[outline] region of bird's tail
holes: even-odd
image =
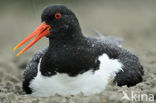
[[[113,36],[109,36],[105,37],[102,33],[97,30],[94,30],[95,34],[96,34],[96,38],[101,40],[104,41],[102,40],[107,41],[108,41],[113,44],[115,44],[121,47],[123,42],[123,38]]]

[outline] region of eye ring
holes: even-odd
[[[63,16],[62,15],[60,12],[56,12],[54,16],[56,20],[57,19],[59,19]]]

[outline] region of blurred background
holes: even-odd
[[[116,1],[111,0],[105,1],[107,0],[0,0],[0,46],[1,48],[0,53],[7,55],[16,55],[12,51],[13,47],[22,40],[40,25],[41,21],[41,14],[43,9],[48,5],[59,3],[64,4],[73,10],[77,16],[81,25],[83,33],[91,35],[94,35],[94,30],[97,30],[101,32],[105,35],[113,35],[118,36],[124,38],[124,45],[129,45],[128,49],[129,48],[138,49],[144,49],[145,47],[150,49],[150,47],[154,48],[154,44],[156,44],[156,0],[120,0]],[[43,39],[30,49],[28,51],[40,49],[47,45],[47,40]],[[136,44],[137,41],[137,46]]]
[[[36,43],[33,47],[19,57],[14,57],[24,46],[20,48],[15,52],[12,51],[13,47],[17,44],[36,29],[41,23],[41,14],[43,9],[48,5],[55,4],[60,3],[58,4],[63,4],[67,6],[74,11],[78,18],[83,32],[85,34],[91,35],[95,35],[94,30],[98,30],[106,36],[111,35],[124,38],[123,47],[131,51],[137,55],[140,59],[145,68],[145,72],[147,71],[154,74],[149,75],[156,75],[156,15],[156,0],[0,0],[0,74],[2,78],[0,79],[1,83],[0,88],[7,88],[6,90],[1,90],[1,93],[7,93],[2,91],[8,91],[7,89],[12,87],[14,83],[18,86],[20,86],[16,88],[21,88],[22,74],[25,67],[29,60],[36,51],[43,48],[48,45],[48,39],[45,38]],[[15,88],[9,90],[16,94]],[[8,88],[8,80],[10,84],[12,86]],[[145,75],[146,79],[149,77]],[[153,78],[152,76],[148,78]]]

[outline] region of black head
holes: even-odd
[[[75,15],[70,9],[63,5],[58,4],[56,5],[52,5],[45,8],[42,14],[41,19],[42,17],[42,22],[46,22],[46,24],[51,26],[50,32],[51,32],[47,37],[55,39],[53,38],[61,38],[59,39],[74,37],[81,34],[81,32],[80,28],[79,23]]]
[[[82,37],[81,31],[78,20],[77,19],[74,13],[69,9],[63,5],[60,5],[56,4],[58,5],[47,6],[49,7],[45,8],[43,12],[41,17],[42,19],[42,24],[31,34],[27,37],[14,48],[14,50],[15,50],[28,41],[34,37],[35,37],[35,39],[27,45],[27,47],[23,49],[20,53],[17,54],[17,56],[21,55],[23,53],[34,44],[43,37],[47,36],[50,40],[50,43],[55,41],[59,41],[61,40],[65,42],[67,41],[71,41],[73,38],[76,39],[80,37]]]

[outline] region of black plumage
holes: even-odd
[[[85,36],[82,34],[80,26],[78,21],[75,15],[71,10],[66,7],[62,5],[55,5],[47,7],[44,11],[43,11],[42,16],[42,21],[46,21],[45,22],[52,27],[51,32],[52,33],[47,36],[49,39],[49,44],[48,48],[45,49],[36,53],[32,59],[27,66],[25,71],[24,73],[23,88],[26,92],[28,94],[32,93],[32,89],[29,87],[30,83],[30,82],[37,74],[37,67],[40,59],[42,58],[40,69],[42,75],[49,77],[53,76],[57,73],[65,73],[72,77],[82,74],[87,71],[92,69],[94,71],[93,72],[99,69],[99,66],[100,62],[98,59],[99,56],[105,53],[106,54],[112,59],[118,59],[123,65],[122,70],[119,71],[116,76],[113,82],[119,86],[127,85],[128,86],[132,86],[142,81],[143,69],[143,68],[140,63],[138,58],[133,54],[126,50],[118,46],[120,44],[114,44],[119,42],[117,41],[109,38],[99,37],[91,37]],[[56,12],[60,12],[62,15],[62,19],[58,20],[53,17]]]

